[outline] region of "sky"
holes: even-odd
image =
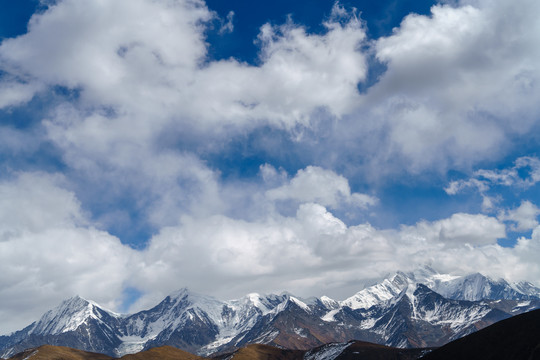
[[[261,2],[245,0],[56,0],[0,0],[0,335],[22,328],[65,299],[79,294],[117,312],[131,312],[151,307],[171,292],[183,288],[224,299],[238,298],[248,293],[280,293],[284,290],[303,297],[326,295],[341,300],[396,271],[429,265],[439,272],[460,275],[476,272],[510,281],[529,281],[540,287],[540,102],[540,2],[535,0],[347,1],[310,0]]]

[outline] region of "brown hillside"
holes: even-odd
[[[10,358],[9,360],[21,360],[25,359],[38,360],[110,360],[113,358],[102,354],[87,352],[80,350],[59,346],[44,345],[37,348],[29,349]]]
[[[205,358],[203,358],[184,351],[170,346],[162,346],[145,351],[135,354],[125,355],[119,359],[126,360],[201,360]]]

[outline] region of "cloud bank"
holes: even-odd
[[[284,24],[262,24],[256,42],[260,49],[258,64],[246,64],[233,58],[216,61],[209,56],[205,33],[217,15],[200,0],[120,0],[112,2],[83,2],[62,0],[31,18],[26,35],[3,40],[0,46],[0,107],[6,115],[27,106],[33,117],[29,124],[0,124],[2,171],[0,182],[0,301],[1,333],[20,329],[62,299],[78,293],[119,311],[127,303],[134,310],[149,306],[172,290],[185,286],[218,296],[235,297],[248,292],[276,292],[287,290],[302,295],[348,296],[364,284],[399,269],[405,270],[429,263],[456,274],[478,271],[496,277],[535,282],[540,276],[540,242],[539,211],[533,200],[524,197],[516,204],[507,204],[492,193],[497,186],[528,190],[537,186],[539,161],[534,155],[517,154],[522,142],[535,143],[534,130],[538,129],[540,5],[532,0],[514,2],[473,0],[433,6],[429,15],[409,14],[390,36],[369,40],[366,25],[356,12],[336,3],[323,22],[324,31],[315,34],[292,18]],[[483,198],[483,212],[456,211],[439,219],[421,220],[392,228],[378,228],[368,221],[384,206],[375,186],[411,176],[445,178],[450,170],[468,174],[462,179],[447,182],[446,194],[451,197],[473,188]],[[226,176],[227,161],[248,166],[248,158],[259,170],[254,176]],[[387,68],[362,93],[357,85],[366,84],[370,70],[378,64]],[[503,247],[497,242],[510,232],[522,232],[513,247]],[[53,149],[45,167],[27,159],[37,158],[44,148]],[[233,12],[221,21],[223,33],[235,30]],[[501,169],[492,164],[515,154],[515,165]],[[143,242],[114,234],[135,234],[142,231],[149,235]],[[362,221],[349,224],[342,214],[353,211]],[[139,299],[130,299],[126,291],[133,287],[142,293]],[[274,140],[292,147],[267,150]],[[16,167],[22,160],[34,169]]]

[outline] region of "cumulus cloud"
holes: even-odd
[[[340,207],[343,203],[365,208],[378,202],[376,198],[365,194],[356,193],[352,193],[347,179],[339,175],[332,171],[313,166],[309,166],[304,169],[299,170],[295,176],[287,183],[282,186],[267,191],[266,196],[272,200],[294,200],[300,202],[314,202],[334,209]]]
[[[160,128],[157,122],[165,119],[207,128],[226,123],[246,126],[248,121],[257,120],[269,121],[280,126],[293,127],[298,123],[309,124],[309,114],[320,107],[327,107],[334,113],[341,115],[351,108],[357,94],[356,84],[366,77],[366,58],[358,49],[365,37],[365,31],[361,22],[353,15],[343,14],[332,16],[326,24],[327,33],[319,35],[308,34],[302,26],[291,23],[280,26],[263,25],[259,38],[262,66],[248,66],[233,59],[203,64],[206,56],[206,45],[204,41],[204,26],[214,15],[201,0],[155,1],[140,0],[109,3],[84,4],[71,0],[65,0],[52,5],[45,13],[34,15],[30,21],[28,33],[17,38],[5,40],[0,47],[0,63],[3,69],[17,76],[32,79],[37,83],[63,86],[80,91],[84,104],[93,107],[112,107],[131,116],[135,113],[153,119],[155,127]],[[61,33],[62,41],[55,40]]]
[[[336,5],[333,14],[325,24],[327,31],[321,34],[308,34],[305,28],[292,22],[279,26],[263,25],[258,41],[261,48],[261,65],[251,66],[232,59],[220,61],[206,61],[205,25],[215,16],[202,1],[152,1],[142,0],[84,4],[71,0],[64,0],[51,5],[46,12],[32,16],[27,34],[3,41],[0,47],[0,67],[12,77],[28,79],[26,88],[62,86],[77,99],[50,109],[43,123],[47,140],[52,142],[80,185],[78,194],[91,203],[97,196],[85,192],[105,193],[107,199],[133,198],[137,211],[146,215],[144,220],[157,227],[176,224],[182,213],[213,214],[223,212],[216,171],[207,167],[197,153],[197,148],[216,143],[214,151],[218,151],[230,132],[237,133],[265,124],[288,129],[309,125],[311,114],[323,108],[338,117],[350,110],[358,96],[356,84],[364,78],[367,70],[365,56],[358,48],[365,39],[365,29],[358,17]],[[32,96],[30,89],[25,97],[17,96],[18,103]],[[24,86],[3,82],[5,87]],[[200,144],[193,148],[183,142]],[[110,222],[104,214],[103,222]]]
[[[321,205],[307,203],[301,205],[293,217],[272,216],[264,220],[249,222],[218,216],[202,219],[186,218],[180,226],[166,229],[152,239],[150,245],[143,253],[144,259],[135,278],[139,287],[150,295],[142,299],[136,307],[147,307],[152,295],[162,296],[182,284],[198,290],[231,297],[257,289],[262,292],[277,292],[292,288],[303,295],[313,294],[317,287],[335,280],[341,282],[348,279],[339,279],[339,275],[351,273],[351,264],[359,264],[367,256],[389,262],[393,254],[391,242],[368,224],[350,228]],[[170,277],[177,279],[178,285],[169,281]],[[357,271],[358,267],[352,266]]]
[[[12,311],[0,314],[6,329],[16,329],[36,318],[40,313],[66,297],[78,293],[117,309],[125,287],[135,287],[144,295],[132,306],[132,310],[146,308],[153,305],[169,292],[186,285],[197,291],[225,298],[237,297],[249,292],[279,292],[285,289],[292,290],[302,296],[327,294],[341,299],[358,290],[362,283],[380,278],[398,269],[407,270],[430,262],[436,264],[438,269],[455,273],[477,271],[514,280],[533,280],[540,270],[536,264],[540,250],[535,229],[531,239],[520,239],[514,248],[501,248],[496,241],[506,235],[503,220],[480,214],[457,213],[448,218],[430,222],[424,221],[397,229],[379,229],[367,223],[348,226],[324,206],[310,202],[300,204],[295,214],[287,217],[271,211],[257,220],[248,221],[223,215],[201,216],[184,216],[177,225],[164,227],[152,238],[145,249],[134,250],[122,244],[117,238],[90,226],[78,200],[73,193],[64,189],[63,178],[38,174],[23,174],[11,180],[1,182],[0,191],[3,200],[0,212],[0,225],[4,230],[0,244],[3,273],[9,275],[1,278],[5,308],[19,310],[15,318]],[[521,214],[531,206],[526,204],[520,209],[508,214],[516,223],[528,217]],[[25,299],[15,304],[12,299]],[[41,305],[34,306],[37,298]]]
[[[509,134],[522,135],[535,124],[538,118],[538,108],[535,101],[539,94],[537,83],[540,77],[539,52],[530,48],[530,44],[538,41],[538,23],[536,14],[540,12],[538,4],[533,1],[525,0],[516,8],[503,1],[461,1],[458,6],[438,5],[432,6],[430,16],[409,14],[391,36],[377,40],[375,45],[376,57],[387,65],[387,69],[375,86],[368,90],[365,102],[379,109],[374,115],[389,124],[389,150],[406,159],[411,170],[418,171],[427,167],[469,166],[480,159],[491,159],[498,156],[511,140]]]
[[[539,225],[537,219],[540,214],[540,209],[535,205],[529,201],[524,200],[519,207],[511,210],[503,211],[499,214],[498,218],[502,221],[510,221],[516,224],[511,226],[511,231],[524,231],[531,230],[535,228]]]
[[[42,173],[22,173],[13,181],[5,181],[0,184],[0,196],[2,200],[2,206],[0,210],[0,223],[2,234],[2,238],[6,240],[25,231],[39,232],[50,227],[62,227],[79,224],[84,225],[85,218],[80,208],[80,204],[74,194],[61,189],[58,185],[65,181],[61,175],[50,175]],[[50,206],[56,202],[59,206]]]
[[[44,87],[37,83],[27,83],[15,81],[7,81],[3,80],[5,81],[0,81],[0,109],[5,108],[11,106],[15,106],[23,104],[29,101],[33,98],[34,94]]]
[[[352,109],[358,99],[357,83],[365,79],[367,71],[366,56],[359,49],[366,36],[364,26],[354,14],[348,16],[345,20],[341,17],[332,17],[325,24],[327,32],[323,34],[308,34],[305,28],[290,21],[282,25],[263,24],[257,41],[260,47],[260,66],[254,67],[232,60],[213,62],[198,73],[192,89],[197,98],[191,98],[182,111],[197,111],[193,115],[206,122],[231,122],[238,126],[250,127],[255,120],[259,123],[269,123],[275,126],[293,130],[298,125],[309,126],[311,114],[321,108],[327,109],[334,116],[342,116]]]
[[[417,236],[434,241],[439,241],[447,247],[458,247],[465,244],[473,246],[483,245],[496,244],[497,240],[506,236],[505,225],[494,218],[479,214],[477,215],[458,213],[446,219],[430,222],[422,221],[413,227],[404,227],[402,231],[406,234],[410,233],[413,236]]]
[[[43,81],[50,85],[59,85],[71,88],[81,88],[90,100],[98,101],[102,104],[126,104],[143,96],[153,97],[159,95],[144,91],[145,87],[153,85],[158,89],[168,88],[166,77],[171,74],[186,75],[185,70],[197,67],[197,61],[205,55],[205,46],[202,40],[202,23],[210,19],[211,15],[202,1],[155,1],[135,0],[85,4],[70,0],[64,0],[51,5],[47,11],[33,16],[28,24],[28,33],[17,38],[4,40],[0,48],[0,59],[4,68],[20,76]]]
[[[142,298],[135,308],[144,308],[179,285],[168,281],[173,273],[179,284],[187,285],[199,291],[230,298],[250,291],[273,292],[294,288],[299,295],[322,295],[322,291],[337,298],[348,296],[364,282],[382,277],[398,269],[413,269],[429,262],[442,271],[460,274],[478,271],[494,277],[504,277],[510,280],[534,280],[540,269],[536,264],[539,251],[536,229],[531,239],[521,238],[515,248],[505,248],[497,245],[497,239],[505,237],[505,224],[498,219],[484,215],[459,213],[447,218],[431,222],[425,221],[398,229],[377,229],[368,223],[348,226],[323,206],[311,203],[301,204],[295,216],[283,217],[275,214],[264,220],[249,222],[218,216],[202,219],[186,218],[180,226],[167,228],[153,238],[149,247],[143,254],[144,260],[137,269],[136,282],[149,296]]]
[[[27,35],[4,41],[0,47],[0,65],[15,78],[25,78],[30,87],[10,103],[24,101],[38,84],[59,85],[79,91],[81,99],[78,109],[85,115],[99,107],[107,115],[104,124],[112,125],[110,134],[141,132],[146,136],[135,141],[153,142],[161,134],[180,128],[186,133],[229,135],[265,125],[297,131],[297,125],[310,127],[322,108],[332,120],[343,121],[332,130],[342,153],[361,152],[378,173],[386,171],[387,165],[415,172],[431,168],[466,167],[478,161],[497,158],[514,136],[523,136],[536,124],[540,54],[536,48],[538,4],[530,0],[520,0],[519,5],[509,7],[504,1],[479,1],[433,6],[430,16],[408,15],[392,35],[369,42],[364,25],[354,12],[336,4],[324,25],[327,32],[311,35],[301,24],[262,25],[259,37],[260,65],[252,66],[231,59],[219,61],[208,60],[204,38],[205,25],[215,16],[202,1],[118,1],[113,3],[85,4],[66,0],[58,2],[42,14],[33,15]],[[367,77],[369,51],[388,68],[361,97],[356,86]],[[22,87],[22,83],[5,82],[4,87]],[[340,156],[333,153],[327,161],[337,162]],[[61,33],[62,42],[53,40]],[[341,136],[350,140],[341,143]]]
[[[59,301],[77,294],[101,301],[107,306],[117,307],[122,300],[122,294],[129,271],[129,265],[137,254],[114,237],[87,225],[87,220],[74,194],[62,188],[63,177],[36,173],[28,173],[17,176],[11,180],[3,180],[0,185],[0,271],[3,275],[0,279],[2,309],[0,315],[3,332],[14,331],[19,329],[35,320],[47,309],[57,305]]]

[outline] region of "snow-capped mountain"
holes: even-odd
[[[359,309],[368,309],[374,306],[379,305],[397,297],[406,289],[415,284],[415,280],[414,275],[408,276],[405,273],[399,272],[391,277],[384,280],[380,283],[364,289],[360,291],[351,297],[345,300],[340,303],[341,306],[346,306],[354,310]]]
[[[45,313],[37,323],[29,330],[29,334],[42,335],[56,335],[76,330],[80,325],[93,321],[100,323],[110,322],[110,318],[117,318],[118,315],[100,307],[97,303],[83,299],[78,296],[76,296],[63,302],[57,307]]]
[[[530,284],[526,283],[509,284],[505,279],[493,280],[479,273],[475,273],[467,276],[461,277],[446,281],[440,281],[434,282],[431,288],[435,291],[448,298],[475,301],[486,299],[528,300],[532,298],[538,298],[540,295],[540,289],[536,288]]]
[[[396,297],[405,289],[416,284],[424,284],[432,290],[449,299],[474,301],[487,300],[523,300],[540,299],[540,289],[527,282],[509,283],[505,279],[494,280],[479,273],[462,276],[457,276],[438,273],[429,266],[425,266],[412,272],[398,272],[377,284],[362,290],[351,297],[341,302],[342,305],[355,309],[366,308]]]
[[[526,283],[510,284],[503,280],[495,281],[479,274],[460,277],[440,274],[427,267],[411,273],[398,272],[379,283],[364,289],[340,302],[327,297],[302,299],[289,294],[269,295],[249,294],[237,300],[223,301],[183,289],[171,294],[153,308],[130,315],[119,315],[104,309],[96,303],[77,297],[64,301],[60,306],[44,314],[37,322],[9,336],[0,337],[0,356],[4,357],[27,348],[45,344],[69,346],[83,350],[104,353],[115,357],[163,345],[170,345],[187,351],[204,355],[233,350],[251,343],[267,344],[287,348],[305,350],[333,342],[344,343],[354,339],[401,347],[422,347],[439,346],[503,319],[540,307],[540,289]]]
[[[172,345],[192,352],[205,353],[210,353],[228,343],[234,338],[251,329],[260,317],[270,312],[283,301],[283,297],[274,295],[263,297],[258,294],[250,294],[238,300],[223,301],[191,292],[187,289],[183,289],[168,296],[154,308],[126,317],[124,324],[121,329],[122,346],[116,351],[118,355],[142,350],[149,347],[161,345]]]
[[[46,344],[67,346],[82,349],[90,349],[96,352],[109,353],[111,348],[119,346],[121,342],[117,335],[116,329],[121,319],[118,315],[101,307],[95,303],[76,296],[63,302],[57,307],[47,312],[36,322],[4,339],[1,343],[0,357],[7,357],[28,348]]]

